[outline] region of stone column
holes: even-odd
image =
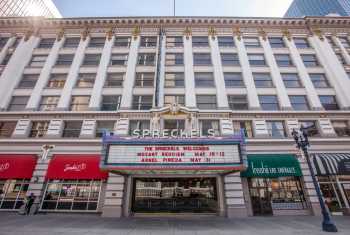
[[[254,136],[256,138],[267,138],[268,136],[268,132],[267,128],[266,121],[261,119],[255,119],[252,121]]]
[[[337,135],[334,129],[330,119],[324,118],[318,120],[319,122],[320,132],[323,137],[337,137]]]
[[[192,37],[188,35],[184,35],[186,36],[183,36],[184,50],[184,60],[185,66],[184,64],[185,72],[185,103],[186,107],[192,108],[196,107],[195,83],[193,65],[193,60],[192,41]]]
[[[115,38],[115,36],[112,36],[109,40],[107,36],[106,41],[103,50],[101,58],[96,77],[94,85],[91,96],[89,107],[92,110],[100,110],[100,106],[102,98],[102,92],[105,81],[107,74],[107,72],[106,72],[110,62],[111,54],[112,49]]]
[[[159,72],[160,70],[159,78],[159,82],[158,87],[159,85],[158,96],[158,105],[159,107],[163,107],[164,105],[164,96],[165,78],[165,73],[166,65],[165,67],[166,55],[166,35],[164,34],[163,33],[160,54],[160,63],[158,66],[160,66]]]
[[[62,91],[60,99],[58,103],[57,108],[59,110],[68,110],[69,108],[71,97],[72,90],[76,82],[79,73],[80,67],[83,61],[85,54],[85,50],[87,46],[89,43],[90,38],[88,35],[85,40],[82,38],[77,49],[68,74],[67,77],[65,84]]]
[[[236,172],[228,175],[224,177],[224,182],[225,194],[227,210],[227,217],[232,218],[238,218],[247,217],[248,213],[244,198],[242,180],[240,176],[240,172]]]
[[[123,209],[122,208],[123,204],[124,184],[124,177],[122,176],[111,173],[109,173],[109,177],[108,178],[106,187],[104,205],[102,211],[102,217],[113,217],[117,218],[122,217],[123,213]]]
[[[96,130],[97,124],[96,120],[92,119],[86,120],[87,119],[83,120],[82,126],[79,138],[95,138],[96,134]]]
[[[32,92],[29,100],[26,107],[27,110],[37,110],[40,103],[42,92],[46,85],[50,77],[50,74],[52,69],[55,64],[61,48],[64,42],[64,36],[60,41],[56,40],[47,58],[43,68],[42,69],[38,79],[34,88]]]
[[[59,138],[63,135],[62,134],[64,127],[64,121],[60,119],[53,119],[51,120],[50,121],[49,126],[45,137],[48,138]]]
[[[350,65],[350,56],[347,50],[339,39],[338,37],[334,36],[332,36],[332,39],[339,48],[340,48],[341,52],[342,55],[345,60],[347,65]]]
[[[29,119],[20,119],[19,121],[18,119],[15,129],[12,134],[12,138],[27,138],[30,132],[32,123],[31,122]]]
[[[0,54],[0,65],[6,56],[8,51],[8,50],[13,44],[15,42],[16,38],[17,37],[13,36],[9,38],[3,48],[1,49]]]

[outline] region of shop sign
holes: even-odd
[[[79,172],[85,170],[86,168],[86,163],[82,163],[78,164],[67,164],[65,165],[63,170],[64,172],[71,171]]]
[[[253,162],[252,161],[251,166],[252,170],[254,175],[263,175],[278,174],[282,174],[280,175],[287,174],[295,174],[296,172],[295,168],[293,167],[285,167],[281,166],[277,167],[265,165],[264,164],[263,162],[255,166]]]
[[[9,169],[10,167],[10,163],[7,162],[5,163],[0,164],[0,172],[3,172]]]
[[[340,161],[338,167],[339,165],[339,175],[350,175],[350,159],[344,159]]]
[[[159,130],[151,130],[147,129],[139,130],[141,129],[136,129],[132,132],[132,136],[140,138],[145,138],[149,137],[154,138],[183,138],[210,137],[215,137],[215,130],[213,129],[208,129],[207,134],[208,135],[203,135],[202,131],[199,131],[195,129],[190,130],[192,131],[172,129],[172,130],[167,129]]]

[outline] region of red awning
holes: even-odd
[[[0,179],[29,179],[31,178],[36,165],[37,157],[34,155],[0,155]]]
[[[109,176],[107,172],[102,172],[99,166],[100,160],[100,156],[96,155],[54,155],[49,164],[48,171],[47,169],[46,179],[105,179]]]

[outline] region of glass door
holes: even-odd
[[[271,191],[270,182],[268,179],[260,178],[251,178],[249,181],[249,187],[253,212],[254,215],[272,215],[271,195]]]

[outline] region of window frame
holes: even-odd
[[[209,110],[214,110],[218,108],[217,103],[217,96],[215,95],[196,95],[197,107],[198,109]],[[202,98],[207,98],[214,99],[211,101],[216,101],[214,102],[209,102],[209,100],[205,102],[203,102]]]
[[[277,95],[259,95],[259,102],[262,109],[262,110],[267,111],[278,111],[280,110],[280,106]],[[275,102],[266,102],[266,99],[263,103],[263,98],[272,98],[272,96]],[[272,107],[274,108],[269,108]]]

